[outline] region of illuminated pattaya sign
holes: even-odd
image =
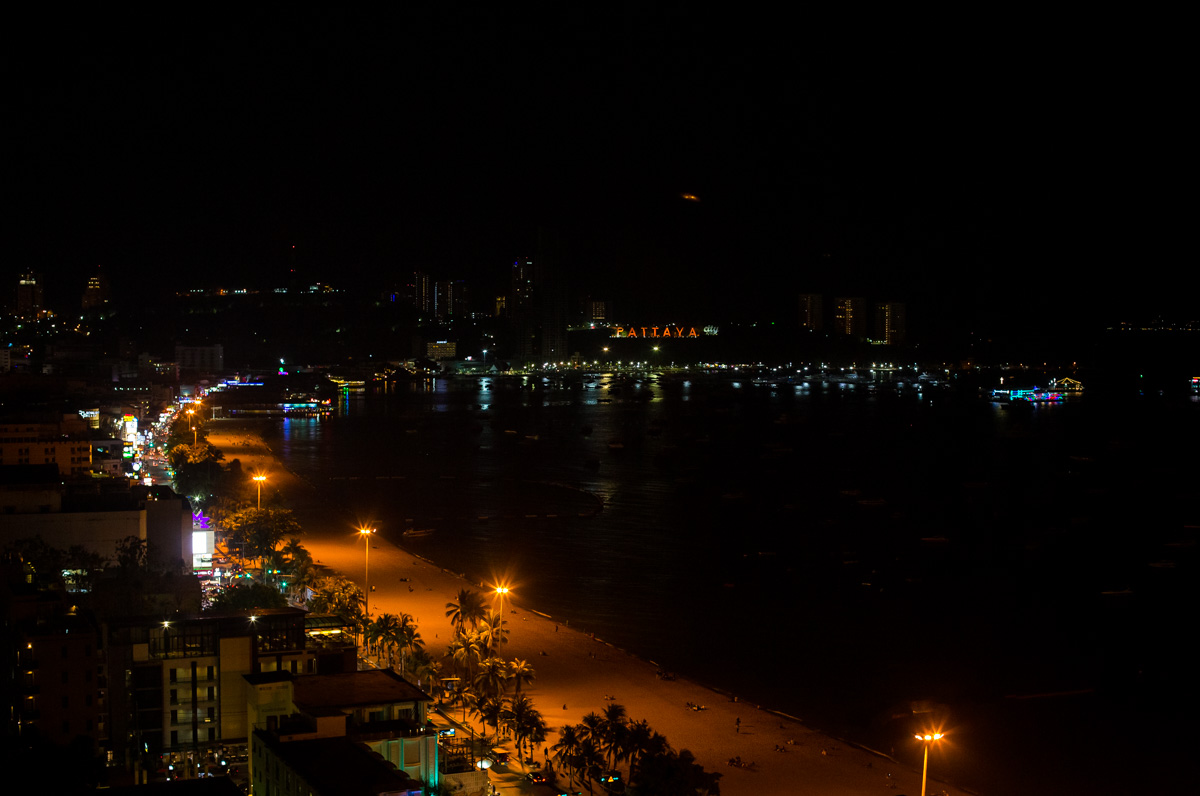
[[[658,338],[695,338],[699,337],[694,327],[668,326],[634,327],[612,327],[614,337],[625,338],[637,338],[641,337]]]

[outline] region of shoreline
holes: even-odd
[[[881,753],[809,728],[798,718],[759,704],[743,702],[733,692],[684,677],[666,681],[657,677],[658,664],[525,605],[519,597],[505,606],[510,642],[499,652],[504,659],[522,658],[533,664],[538,676],[528,691],[550,727],[543,750],[555,743],[559,726],[578,723],[587,712],[599,712],[612,700],[625,706],[630,719],[645,719],[677,749],[689,749],[706,771],[721,774],[721,792],[727,796],[758,794],[873,794],[894,785],[899,791],[919,790],[921,774]],[[320,489],[286,468],[261,434],[269,420],[222,419],[209,426],[210,441],[226,455],[226,463],[239,458],[245,472],[267,472],[271,487],[293,506],[304,530],[301,538],[316,560],[359,583],[366,564],[351,523],[338,520],[339,508],[320,501]],[[469,578],[403,548],[401,540],[378,533],[370,555],[371,612],[413,613],[430,654],[443,655],[451,633],[442,608],[462,587],[481,588]],[[520,784],[518,765],[492,768],[492,782],[507,793],[533,792]],[[932,778],[930,786],[955,796],[966,792]],[[755,764],[749,769],[732,768],[725,763],[735,755]],[[688,703],[705,706],[703,710],[687,710]]]

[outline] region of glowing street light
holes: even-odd
[[[369,584],[369,560],[370,536],[375,533],[375,528],[360,527],[358,530],[360,535],[365,541],[365,576],[364,580],[365,608],[365,613],[369,618],[369,597],[370,593]]]
[[[506,586],[496,586],[495,591],[500,603],[500,623],[498,629],[501,637],[495,641],[498,650],[499,643],[502,639],[503,635],[503,628],[504,620],[503,616],[504,604],[504,597],[510,593],[510,588]]]
[[[941,739],[944,737],[944,733],[936,732],[920,734],[914,736],[918,741],[922,741],[924,745],[924,757],[921,792],[921,796],[925,796],[926,792],[929,747],[932,743]]]
[[[191,429],[193,432],[194,441],[192,446],[195,447],[198,445],[197,434],[197,427],[192,425]]]
[[[257,502],[257,507],[261,512],[261,492],[262,484],[266,479],[266,475],[256,475],[251,478],[257,483],[257,491],[258,495]]]

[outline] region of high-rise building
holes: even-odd
[[[429,274],[418,271],[414,273],[413,290],[413,302],[421,319],[430,320],[436,316],[436,286]]]
[[[536,303],[540,328],[540,342],[539,363],[553,365],[566,362],[569,358],[567,330],[570,323],[570,312],[567,287],[567,270],[564,266],[561,237],[553,230],[541,227],[538,232],[537,260],[539,264]]]
[[[212,748],[245,741],[254,729],[248,718],[248,685],[243,675],[276,672],[303,675],[354,671],[354,645],[345,623],[335,617],[312,614],[297,608],[283,608],[173,615],[168,622],[143,617],[109,622],[105,648],[107,669],[111,677],[125,687],[110,689],[111,743],[117,758]]]
[[[86,430],[78,418],[72,418],[72,422],[35,423],[25,422],[6,423],[0,426],[0,465],[56,465],[60,474],[67,479],[86,478],[90,474],[92,462],[92,448],[87,438]]]
[[[224,370],[223,359],[223,346],[219,344],[205,346],[192,346],[176,345],[175,352],[176,366],[181,371],[197,372],[207,374],[219,374]]]
[[[39,318],[44,310],[43,288],[40,282],[40,276],[31,272],[26,272],[21,275],[17,283],[15,308],[17,316],[25,320],[33,320]]]
[[[61,745],[88,739],[93,750],[107,738],[106,714],[103,710],[106,692],[102,651],[95,623],[67,606],[64,594],[40,594],[31,590],[21,590],[8,599],[5,615],[6,635],[4,676],[14,687],[6,718],[7,730],[13,735],[33,737]]]
[[[511,287],[508,300],[510,314],[517,315],[532,308],[534,287],[536,279],[536,271],[534,261],[527,257],[521,257],[513,262],[511,277]]]
[[[454,341],[438,340],[440,341],[426,343],[426,358],[434,361],[447,360],[451,360],[457,358],[457,343]]]
[[[611,313],[609,309],[609,302],[590,298],[585,301],[584,310],[584,324],[605,325],[611,317]]]
[[[511,274],[511,286],[507,303],[508,316],[511,320],[515,336],[515,359],[522,363],[536,361],[538,354],[538,324],[534,305],[535,285],[539,281],[534,259],[527,257],[520,257],[513,262]]]
[[[823,298],[821,294],[800,294],[799,299],[799,327],[815,331],[823,331]]]
[[[83,310],[102,309],[110,302],[110,290],[107,277],[98,271],[88,278],[88,282],[83,294],[81,303]]]
[[[904,304],[897,302],[876,302],[875,307],[875,340],[888,345],[898,345],[904,342],[906,321]]]
[[[867,335],[866,330],[867,323],[865,297],[839,297],[834,300],[834,330],[837,334],[849,336],[858,339],[865,339]]]
[[[469,317],[469,294],[467,283],[463,280],[444,280],[436,283],[435,309],[434,315],[440,322],[456,318],[460,319]]]
[[[537,256],[518,258],[512,264],[510,293],[507,299],[507,307],[515,338],[514,359],[524,365],[537,367],[563,362],[568,359],[567,342],[567,331],[570,320],[564,271],[559,251],[559,239],[553,232],[541,228],[538,233]]]

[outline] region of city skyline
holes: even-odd
[[[292,268],[352,281],[416,269],[474,281],[535,245],[538,229],[553,229],[581,291],[628,303],[668,302],[706,312],[718,301],[750,311],[790,293],[887,294],[912,306],[918,299],[946,307],[947,331],[985,322],[994,331],[1039,321],[1048,329],[1120,315],[1123,307],[1181,313],[1188,303],[1169,287],[1174,271],[1161,238],[1139,232],[1152,210],[1127,189],[1141,179],[1127,170],[1094,173],[1092,153],[1111,150],[1120,133],[1093,123],[1108,86],[1102,61],[1064,105],[1046,79],[1093,52],[1057,52],[1034,40],[1018,67],[986,47],[828,52],[806,49],[759,21],[649,11],[635,18],[568,12],[542,20],[428,11],[364,25],[335,13],[302,13],[285,22],[251,14],[230,28],[205,19],[170,41],[131,39],[114,16],[97,19],[94,31],[68,25],[54,41],[32,34],[17,61],[12,187],[19,197],[6,274],[27,269],[82,278],[98,264],[135,282],[149,296],[165,285],[277,281]],[[1123,276],[1101,276],[1106,264]]]

